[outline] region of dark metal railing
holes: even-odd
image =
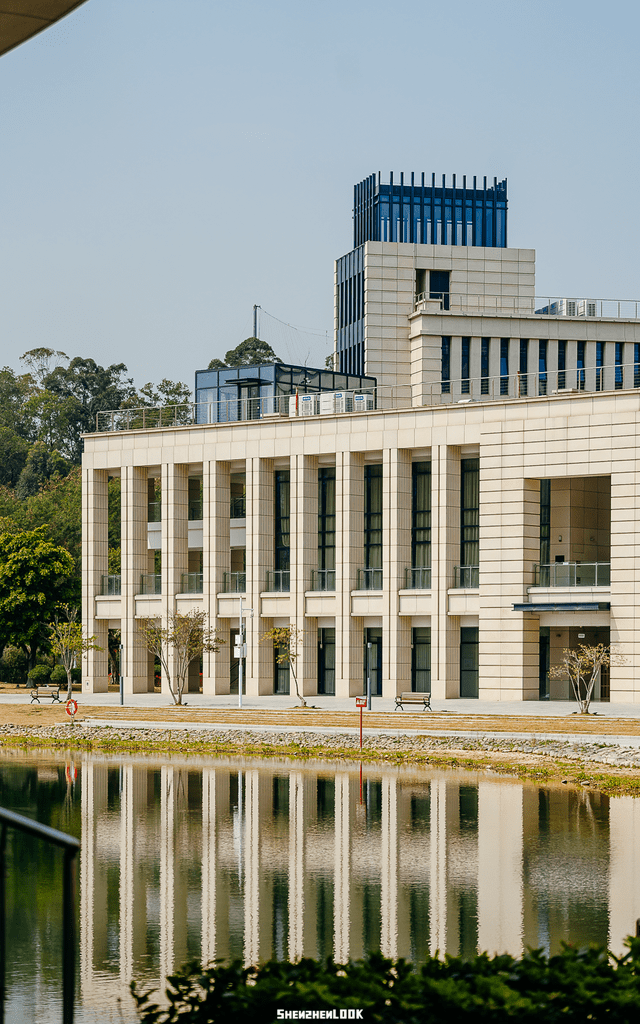
[[[101,596],[121,596],[121,575],[103,575],[101,585]]]
[[[417,568],[405,568],[405,589],[431,589],[431,567],[419,567]]]
[[[535,564],[535,586],[544,587],[573,587],[580,586],[587,587],[610,586],[610,562],[604,562],[584,563],[572,562],[544,564]]]
[[[323,570],[313,570],[311,576],[311,591],[335,591],[336,587],[336,573],[335,569],[325,569]]]
[[[0,1024],[4,1024],[4,1014],[6,995],[6,845],[8,828],[15,829],[62,848],[64,852],[63,871],[62,983],[63,993],[63,1024],[73,1024],[74,1014],[74,1001],[76,942],[75,902],[76,898],[76,857],[81,843],[72,836],[0,807]],[[25,899],[30,897],[25,892]]]
[[[290,592],[290,570],[273,570],[266,573],[266,591],[271,592]]]
[[[246,572],[225,572],[223,575],[223,593],[246,593]]]
[[[181,575],[181,585],[180,594],[203,594],[203,573],[187,573]]]
[[[242,519],[246,518],[246,499],[245,495],[231,498],[230,507],[230,519]]]
[[[383,587],[383,570],[380,568],[362,568],[357,571],[357,581],[356,590],[369,590],[380,591]]]
[[[456,566],[454,569],[454,589],[475,589],[479,588],[479,566]]]
[[[141,576],[141,586],[140,593],[143,595],[161,595],[161,574],[145,574]]]

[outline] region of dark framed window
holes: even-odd
[[[615,368],[614,385],[615,389],[621,389],[623,386],[623,343],[619,342],[615,342]]]
[[[509,338],[501,338],[500,343],[500,394],[504,395],[508,394],[509,376]]]
[[[548,345],[547,340],[539,340],[538,374],[539,392],[540,395],[547,395],[547,355]]]
[[[550,562],[550,523],[551,501],[551,481],[547,479],[540,481],[540,561],[541,565],[548,565]]]
[[[461,533],[460,566],[479,566],[479,458],[471,458],[461,460]]]
[[[479,694],[479,627],[461,627],[460,632],[460,697],[467,698],[477,698]]]
[[[278,571],[287,571],[290,567],[290,471],[276,471],[275,476],[275,564],[274,568]]]
[[[451,343],[451,336],[443,336],[441,339],[441,369],[442,393],[446,394],[450,393],[451,383],[450,365]]]
[[[471,337],[462,337],[461,342],[461,393],[466,394],[470,393],[470,351]]]
[[[558,379],[557,386],[559,390],[566,389],[566,340],[558,340]]]
[[[450,306],[450,271],[437,271],[433,270],[429,272],[429,280],[430,298],[435,299],[441,299],[443,310],[449,310]]]
[[[318,694],[335,695],[335,628],[318,628],[318,656],[317,660],[318,670]]]
[[[335,570],[336,528],[336,468],[321,468],[318,472],[318,570]]]
[[[519,358],[519,394],[525,397],[528,393],[528,347],[529,343],[528,339],[520,339]]]
[[[429,568],[431,564],[431,462],[413,462],[412,470],[412,568]]]
[[[602,390],[604,382],[603,378],[604,368],[604,343],[601,341],[596,341],[596,379],[595,381],[596,391]]]
[[[278,649],[274,647],[273,654],[274,684],[274,693],[286,695],[290,694],[290,667],[289,662],[283,665],[278,663],[277,659],[279,653]]]
[[[422,628],[414,627],[412,631],[412,691],[431,693],[431,629],[427,627]]]
[[[382,628],[373,628],[365,628],[364,635],[363,669],[364,683],[363,694],[367,692],[367,677],[370,672],[372,696],[382,696]]]
[[[586,377],[585,370],[585,341],[577,341],[577,359],[576,363],[577,369],[576,381],[578,390],[584,390],[585,388]]]
[[[481,340],[481,365],[480,369],[481,377],[481,394],[489,394],[489,360],[490,338],[484,336]]]
[[[634,343],[634,387],[640,387],[640,343]]]
[[[365,465],[364,472],[364,482],[365,488],[364,499],[364,551],[365,569],[382,569],[382,496],[383,468],[381,464]]]

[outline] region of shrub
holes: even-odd
[[[28,678],[30,681],[32,686],[42,686],[49,684],[51,672],[51,667],[46,665],[38,664],[28,672]]]
[[[71,670],[72,683],[81,683],[82,679],[82,669],[79,667],[73,667]],[[65,682],[66,680],[66,672],[65,674]]]
[[[131,987],[140,1021],[144,1024],[216,1024],[233,1019],[234,1024],[270,1024],[278,1019],[278,1010],[301,1017],[300,1011],[335,1011],[335,1018],[358,1018],[373,1024],[481,1024],[497,1022],[525,1024],[576,1024],[586,1022],[636,1022],[640,1017],[640,939],[628,939],[629,953],[619,959],[594,946],[584,951],[565,945],[559,955],[547,957],[539,950],[527,952],[520,960],[507,955],[491,957],[484,953],[467,962],[459,957],[429,958],[415,968],[404,960],[391,961],[376,953],[344,965],[305,959],[295,963],[272,961],[256,968],[245,968],[240,961],[204,969],[193,964],[168,979],[168,1007],[162,1008],[151,1002],[151,992],[139,992],[134,982]]]
[[[56,665],[51,672],[50,681],[52,685],[61,688],[67,686],[67,676],[66,671],[62,665]]]
[[[0,680],[7,683],[16,685],[26,681],[27,669],[28,662],[26,655],[18,647],[8,646],[4,650],[0,663]]]

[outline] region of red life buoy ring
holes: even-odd
[[[67,701],[65,705],[66,711],[67,714],[72,717],[76,715],[78,710],[78,705],[76,700],[72,698]]]

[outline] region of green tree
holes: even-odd
[[[165,378],[157,386],[149,382],[142,387],[135,399],[136,403],[140,406],[159,407],[166,407],[191,403],[191,389],[182,382],[174,382]]]
[[[47,642],[47,626],[52,621],[62,605],[71,598],[73,591],[74,562],[69,552],[47,539],[46,528],[42,526],[34,530],[12,534],[7,532],[0,535],[0,647],[10,643],[23,649],[29,658],[30,667],[34,665],[38,648]]]
[[[187,679],[189,666],[193,660],[208,652],[217,652],[225,641],[217,635],[217,630],[207,629],[207,612],[194,610],[186,614],[177,612],[170,615],[166,628],[155,619],[142,619],[139,624],[139,634],[146,649],[159,659],[166,677],[173,700],[176,705],[181,705]],[[173,662],[173,673],[170,669]]]
[[[274,627],[262,634],[259,642],[272,642],[275,651],[276,663],[280,666],[289,666],[294,682],[296,693],[302,707],[308,706],[299,689],[295,666],[298,655],[298,648],[303,639],[304,631],[295,625],[291,625],[287,627]]]
[[[29,449],[27,459],[18,479],[16,488],[17,498],[22,499],[37,494],[41,487],[52,478],[65,476],[69,470],[69,464],[56,450],[52,451],[48,449],[44,441],[38,441]]]
[[[81,623],[77,622],[77,608],[66,605],[61,609],[65,616],[65,621],[56,615],[53,625],[49,626],[49,642],[52,653],[60,659],[65,670],[67,679],[67,699],[72,699],[72,670],[80,661],[83,654],[90,650],[104,650],[96,642],[96,636],[84,637]]]
[[[268,343],[255,337],[249,337],[242,342],[234,349],[227,351],[224,362],[214,358],[209,364],[208,369],[216,369],[278,363],[282,362]]]
[[[11,427],[0,425],[0,451],[2,455],[0,462],[0,484],[11,487],[15,486],[26,463],[29,452],[29,444],[25,439],[16,433]]]
[[[3,367],[0,371],[0,425],[8,428],[16,434],[28,440],[33,438],[33,424],[24,406],[34,390],[33,380],[29,374],[18,376],[8,367]]]

